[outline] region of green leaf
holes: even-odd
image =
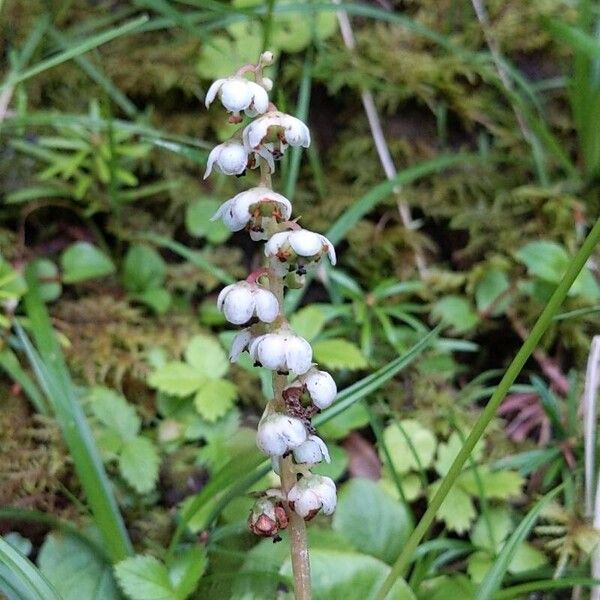
[[[229,411],[237,395],[237,390],[235,385],[230,381],[223,379],[206,379],[197,392],[194,399],[194,405],[201,416],[208,421],[213,422]]]
[[[487,499],[492,499],[505,500],[512,497],[518,496],[521,492],[524,481],[523,477],[519,472],[508,470],[502,470],[492,471],[487,465],[483,465],[478,468],[478,475],[482,485],[484,494]],[[475,475],[474,470],[467,470],[461,474],[459,479],[461,487],[467,492],[475,496],[479,496],[479,489]]]
[[[409,419],[388,425],[383,432],[384,441],[389,451],[392,464],[395,470],[402,475],[412,470],[420,470],[428,468],[432,463],[436,448],[437,442],[434,434],[415,420]]]
[[[366,368],[367,362],[358,348],[352,343],[344,339],[338,338],[329,339],[317,341],[313,346],[313,350],[316,361],[331,369],[347,369],[352,370]]]
[[[508,568],[508,572],[512,574],[517,574],[522,573],[540,568],[548,564],[548,560],[545,554],[540,550],[531,544],[526,542],[523,542],[517,547],[509,564]]]
[[[178,598],[184,599],[188,597],[196,588],[199,581],[207,568],[208,562],[206,549],[195,544],[186,550],[179,550],[174,560],[169,569],[169,576],[171,581],[177,592]]]
[[[119,585],[130,600],[176,600],[180,599],[170,579],[166,566],[153,556],[145,555],[138,555],[119,562],[115,567],[115,572]]]
[[[309,305],[298,310],[290,319],[290,324],[295,333],[309,341],[317,337],[325,325],[326,319],[322,309],[318,306],[314,305]]]
[[[329,440],[339,440],[345,438],[351,431],[362,428],[369,423],[369,416],[368,412],[363,404],[359,402],[352,405],[347,409],[334,417],[319,427],[319,430],[323,437]]]
[[[321,462],[310,469],[313,473],[329,477],[335,481],[339,479],[344,473],[348,467],[349,459],[348,455],[345,449],[335,444],[328,444],[328,448],[330,455],[331,463]]]
[[[115,583],[110,565],[101,558],[83,541],[73,536],[55,533],[51,533],[46,538],[41,548],[38,558],[39,567],[64,600],[81,600],[85,598],[102,598],[102,600],[119,600],[120,596]]]
[[[467,560],[467,571],[473,583],[478,585],[484,579],[492,564],[494,557],[487,552],[481,551],[477,551],[470,555]]]
[[[229,366],[229,362],[224,350],[215,338],[202,335],[197,335],[191,339],[185,351],[185,357],[187,361],[197,373],[211,379],[218,379],[227,373]]]
[[[476,516],[476,512],[470,496],[461,487],[454,485],[448,493],[436,515],[437,519],[445,522],[448,528],[459,533],[463,533],[469,530],[473,521]],[[441,479],[430,486],[428,492],[429,500],[433,497],[441,482]]]
[[[413,528],[412,518],[408,508],[393,498],[374,482],[366,479],[354,478],[342,487],[338,496],[338,503],[333,520],[333,528],[349,540],[356,549],[390,563],[396,558]]]
[[[123,266],[123,284],[128,291],[135,294],[139,294],[151,289],[161,287],[164,281],[166,270],[166,266],[164,261],[160,255],[155,249],[143,244],[131,245],[126,255]]]
[[[167,311],[171,303],[171,295],[169,291],[163,288],[155,288],[153,289],[149,289],[142,293],[134,295],[134,299],[148,306],[158,314],[162,314]]]
[[[432,315],[443,323],[451,327],[454,333],[463,333],[471,329],[477,324],[479,317],[473,310],[467,299],[460,296],[450,295],[443,298],[434,304],[432,308]]]
[[[197,370],[188,364],[180,361],[166,362],[166,364],[149,375],[148,382],[151,387],[154,387],[167,394],[181,397],[188,396],[200,388],[206,380],[205,376],[197,372]]]
[[[62,286],[60,280],[60,276],[58,268],[55,263],[48,259],[40,258],[32,262],[31,267],[39,282],[39,291],[42,298],[45,302],[51,302],[59,298],[62,292]]]
[[[438,474],[442,477],[446,475],[451,465],[458,454],[462,446],[462,441],[460,436],[457,432],[453,432],[446,443],[440,443],[438,447],[437,458],[434,466]],[[471,455],[471,459],[477,462],[481,457],[483,453],[485,445],[484,441],[480,440],[474,449]]]
[[[510,302],[510,297],[506,296],[499,300],[502,295],[506,293],[510,286],[508,278],[505,272],[494,268],[493,270],[487,271],[478,283],[475,289],[475,295],[477,310],[482,313],[486,313],[491,309],[491,316],[496,316],[502,314],[506,309]]]
[[[102,277],[110,274],[114,272],[115,268],[111,260],[97,248],[88,242],[76,242],[65,249],[60,258],[61,267],[63,272],[63,281],[66,283],[75,283],[89,279]]]
[[[200,238],[205,238],[210,242],[214,244],[220,244],[227,240],[231,235],[231,233],[220,219],[216,221],[209,221],[221,205],[221,201],[206,198],[198,200],[190,204],[186,207],[185,220],[186,229],[190,235]]]
[[[506,539],[513,528],[512,520],[509,510],[505,507],[492,507],[487,509],[486,514],[480,515],[474,526],[471,536],[472,543],[477,547],[487,551],[494,555],[498,552]],[[493,542],[490,536],[490,528],[493,536]]]
[[[125,398],[111,389],[100,387],[95,387],[91,391],[88,397],[90,409],[95,417],[105,426],[111,430],[118,433],[124,441],[137,435],[141,425],[140,420],[133,405],[127,402]]]
[[[27,287],[22,275],[12,267],[10,263],[0,256],[0,290],[11,297],[11,298],[18,299],[26,292]]]
[[[160,461],[157,450],[153,443],[148,439],[141,436],[137,436],[127,441],[122,448],[119,458],[119,471],[124,479],[140,494],[144,494],[152,491],[158,479],[159,467]]]

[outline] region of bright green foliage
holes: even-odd
[[[326,368],[335,369],[349,369],[353,370],[365,368],[368,364],[359,349],[353,344],[344,339],[337,338],[319,340],[313,344],[313,350],[315,359]]]
[[[60,260],[62,271],[62,278],[65,283],[76,283],[90,279],[100,278],[109,275],[115,271],[114,263],[101,251],[93,245],[87,242],[76,242],[63,251]]]
[[[207,198],[203,198],[193,202],[186,207],[185,220],[186,228],[189,234],[199,238],[205,238],[210,242],[214,244],[221,244],[229,238],[231,234],[220,219],[214,222],[209,221],[222,203],[217,200]]]

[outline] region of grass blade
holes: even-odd
[[[517,598],[530,597],[529,594],[533,592],[540,592],[548,590],[570,589],[577,586],[590,587],[600,584],[600,580],[584,577],[562,577],[559,579],[549,579],[524,583],[508,587],[498,592],[493,596],[494,600],[506,600],[512,598]]]
[[[27,372],[24,371],[14,353],[8,349],[0,351],[0,368],[4,370],[23,390],[39,413],[43,415],[49,415],[48,407],[43,396]]]
[[[46,308],[40,297],[37,279],[32,270],[28,268],[26,275],[28,290],[24,298],[27,312],[38,350],[34,348],[22,327],[17,322],[15,326],[16,332],[57,419],[96,524],[101,534],[110,558],[115,562],[119,561],[132,553],[132,547],[109,480],[98,452],[91,430],[80,405],[61,350],[52,327]]]

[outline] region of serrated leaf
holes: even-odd
[[[87,543],[73,536],[55,533],[51,533],[46,538],[38,556],[38,562],[40,569],[60,595],[63,600],[81,600],[85,598],[100,598],[104,600],[119,600],[120,596],[115,583],[110,565],[95,553]]]
[[[436,515],[437,519],[445,522],[446,526],[450,529],[459,533],[463,533],[469,530],[473,521],[476,516],[476,512],[470,496],[460,487],[455,484],[450,490],[439,509]],[[437,481],[428,489],[428,495],[430,499],[434,496],[441,482]]]
[[[438,474],[442,477],[446,475],[451,465],[461,449],[463,444],[459,435],[457,432],[453,432],[445,443],[440,443],[438,447],[436,461],[434,466]],[[476,445],[471,455],[472,460],[476,462],[481,458],[485,445],[484,441],[480,440]],[[470,462],[468,460],[466,465],[469,466]]]
[[[190,395],[196,391],[206,381],[206,377],[198,372],[189,364],[178,361],[172,361],[159,368],[150,375],[148,379],[149,385],[171,395],[183,397]]]
[[[412,470],[419,470],[428,468],[432,463],[436,448],[437,442],[434,434],[415,420],[407,419],[388,425],[385,429],[383,435],[384,440],[390,454],[392,464],[398,473],[405,474]]]
[[[313,346],[313,351],[316,361],[329,368],[334,369],[347,369],[352,370],[366,368],[367,362],[356,345],[346,340],[339,338],[332,338],[318,341]]]
[[[165,277],[166,269],[166,264],[158,252],[149,246],[141,244],[131,245],[126,255],[123,265],[123,283],[126,289],[131,293],[140,294],[148,290],[161,287]]]
[[[321,332],[326,321],[323,311],[318,306],[310,305],[299,309],[290,319],[290,324],[295,333],[309,341],[313,340]]]
[[[139,431],[141,423],[134,406],[127,402],[125,398],[111,389],[99,387],[94,387],[90,392],[88,397],[89,401],[89,406],[92,413],[104,426],[115,432],[124,440],[136,436]]]
[[[222,220],[212,221],[210,220],[222,204],[219,200],[204,198],[191,203],[186,208],[185,219],[186,229],[190,235],[200,238],[205,238],[210,242],[214,244],[220,244],[227,240],[231,235],[231,231],[223,224]]]
[[[118,463],[119,471],[122,476],[138,493],[143,494],[150,492],[154,487],[158,478],[160,460],[155,445],[148,439],[141,436],[137,436],[127,441],[121,450]]]
[[[487,499],[493,499],[504,500],[520,495],[524,480],[522,475],[516,471],[506,470],[491,471],[489,467],[483,465],[478,468],[478,475],[482,485],[484,494]],[[479,496],[479,489],[475,475],[472,470],[467,470],[461,474],[459,478],[460,486],[467,492],[475,496]]]
[[[230,410],[237,395],[237,390],[235,385],[230,381],[223,379],[207,379],[198,390],[194,399],[194,404],[199,414],[206,420],[212,422],[225,414]]]
[[[450,295],[443,298],[434,304],[432,308],[432,315],[438,320],[452,328],[453,332],[458,333],[462,333],[471,329],[477,324],[479,317],[473,310],[467,299],[460,296]]]
[[[185,351],[185,357],[187,361],[193,368],[195,372],[208,378],[217,379],[225,375],[229,367],[229,362],[224,350],[215,338],[202,335],[196,335],[190,341]]]
[[[206,549],[195,544],[186,550],[179,551],[169,569],[169,576],[171,581],[177,592],[179,598],[183,599],[188,597],[196,588],[199,581],[207,567],[208,562]]]
[[[96,247],[88,242],[80,241],[71,245],[63,251],[60,258],[60,262],[63,274],[63,281],[66,283],[75,283],[89,279],[103,277],[116,271],[114,265],[110,259]]]
[[[115,572],[119,585],[130,600],[180,600],[174,588],[165,565],[153,556],[139,555],[119,562],[115,567]]]

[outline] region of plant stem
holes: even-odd
[[[378,592],[375,600],[384,600],[391,589],[396,579],[404,574],[418,545],[434,520],[438,510],[461,472],[473,449],[482,436],[502,401],[553,320],[573,283],[600,240],[600,220],[597,220],[575,257],[570,261],[567,270],[528,336],[508,368],[470,433],[430,503],[428,508],[415,528]]]

